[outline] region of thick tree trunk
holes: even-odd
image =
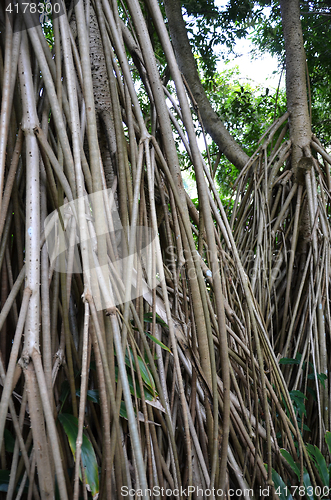
[[[312,134],[308,106],[306,83],[306,61],[300,17],[300,11],[299,0],[280,0],[286,55],[286,82],[287,104],[290,114],[289,121],[292,146],[292,167],[297,182],[305,185],[307,194],[307,201],[301,217],[298,242],[296,250],[297,255],[301,254],[300,259],[303,265],[306,259],[307,248],[312,245],[317,284],[321,271],[319,267],[319,246],[316,234],[317,210],[317,194],[314,187],[316,180],[310,148]],[[316,334],[318,338],[320,357],[320,369],[323,374],[328,372],[326,337],[322,295],[320,290],[317,286],[316,293],[316,307],[317,325]],[[320,428],[322,424],[322,415],[325,423],[329,421],[328,405],[328,388],[326,380],[326,385],[320,389]],[[282,341],[285,337],[286,327],[286,315],[283,320]],[[310,326],[307,333],[311,335]]]
[[[286,55],[286,83],[287,105],[290,116],[289,122],[290,126],[290,134],[293,146],[292,159],[292,167],[296,167],[298,161],[303,155],[303,148],[310,145],[311,137],[311,127],[308,109],[306,82],[306,61],[300,17],[299,0],[280,0],[285,45]]]
[[[220,150],[228,159],[232,163],[239,169],[243,169],[249,158],[229,133],[217,114],[212,107],[207,97],[199,77],[196,64],[188,38],[185,23],[182,16],[181,9],[181,3],[177,0],[165,0],[165,8],[170,34],[178,65],[185,78],[198,105],[203,124],[207,132],[218,146]]]
[[[286,84],[287,108],[290,113],[289,120],[290,136],[292,143],[291,164],[295,177],[296,182],[303,185],[305,184],[305,171],[298,167],[298,162],[304,155],[303,148],[309,147],[311,139],[311,127],[308,109],[306,82],[306,61],[300,17],[300,13],[299,0],[280,0],[281,12],[286,55]],[[298,261],[302,263],[301,267],[305,265],[309,243],[311,238],[311,230],[309,210],[306,204],[300,221],[297,245],[292,248]],[[293,281],[287,288],[287,299],[285,302],[285,307],[280,346],[281,350],[284,346],[288,319],[287,315],[290,287],[300,286]]]
[[[99,145],[105,172],[105,176],[108,189],[113,185],[116,168],[116,158],[117,148],[114,127],[113,112],[109,87],[109,82],[105,75],[107,75],[106,63],[103,49],[101,36],[94,9],[91,6],[90,19],[90,48],[91,68],[97,121]],[[101,125],[106,129],[105,133]],[[100,122],[100,117],[102,120],[102,125]]]

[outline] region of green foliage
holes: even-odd
[[[273,469],[272,470],[272,479],[274,483],[276,493],[279,499],[280,500],[293,500],[293,498],[286,485],[280,475]],[[266,469],[268,470],[268,466],[265,464]]]
[[[171,353],[171,350],[164,344],[159,340],[147,332],[145,332],[147,337],[151,339],[152,341],[158,345],[163,349],[169,351],[167,352]]]
[[[285,56],[284,43],[282,32],[281,19],[281,15],[279,3],[268,0],[263,0],[259,2],[254,2],[266,8],[261,11],[260,17],[256,19],[256,23],[254,25],[254,29],[252,33],[252,41],[256,44],[257,50],[264,52],[268,51],[273,55],[278,57],[281,64],[283,64]]]
[[[319,0],[301,0],[300,4],[302,13],[301,20],[311,89],[312,127],[314,134],[324,143],[329,144],[331,140],[331,121],[328,111],[331,95],[331,67],[330,63],[331,49],[331,33],[329,29],[329,22],[331,11],[331,5],[329,1]],[[231,34],[234,43],[237,38],[249,37],[256,47],[255,54],[268,52],[278,57],[280,66],[283,67],[285,60],[285,54],[279,2],[271,0],[229,0],[225,10],[221,15],[223,24]]]
[[[42,29],[46,39],[51,50],[53,48],[54,44],[54,37],[52,21],[51,20],[47,22],[46,22],[42,25]]]
[[[302,355],[298,353],[297,352],[296,358],[282,358],[279,360],[279,364],[290,365],[298,365],[300,364],[300,360]]]
[[[41,21],[42,30],[49,46],[51,50],[52,49],[54,45],[53,19],[52,11],[49,7],[49,2],[46,1],[48,0],[39,0],[39,4],[43,4],[44,5],[43,9],[39,6],[40,11],[43,10],[44,14],[42,14],[44,15],[39,17],[40,23]]]
[[[242,144],[248,154],[252,154],[256,148],[258,140],[269,123],[277,117],[285,112],[286,108],[285,94],[281,91],[277,96],[277,92],[260,85],[253,87],[249,81],[243,82],[240,78],[240,72],[238,67],[230,70],[225,70],[218,74],[215,74],[212,86],[207,84],[206,89],[209,99],[229,131],[240,144]]]
[[[305,446],[309,456],[314,464],[317,473],[315,477],[317,483],[323,484],[325,486],[321,490],[320,498],[324,498],[328,497],[330,480],[331,478],[331,465],[327,465],[326,460],[319,448],[310,444],[306,444]],[[303,482],[305,489],[305,497],[309,500],[314,500],[314,490],[310,476],[305,466],[303,469]],[[300,480],[300,463],[294,459],[288,451],[284,449],[279,450],[297,477],[299,483]],[[279,486],[279,492],[283,493],[283,497],[280,494],[279,498],[284,498],[286,500],[293,497],[284,495],[284,493],[289,491],[286,486],[282,478],[273,470],[272,477],[275,485],[276,491]],[[325,441],[328,447],[329,453],[331,457],[331,432],[327,431],[325,435]],[[299,491],[299,497],[303,496]]]
[[[296,410],[301,418],[304,414],[306,417],[306,411],[305,407],[304,400],[307,400],[307,397],[300,391],[297,390],[293,390],[289,392],[293,405],[294,409]]]
[[[329,472],[325,459],[322,454],[318,447],[316,445],[314,446],[310,444],[306,445],[307,450],[315,465],[321,479],[322,479],[323,483],[325,486],[329,486]]]
[[[155,319],[156,323],[162,325],[160,326],[167,328],[168,330],[168,326],[162,319],[157,313]],[[152,323],[153,319],[153,314],[150,312],[144,314],[144,322],[151,323]]]
[[[155,391],[155,382],[151,373],[147,366],[146,362],[139,356],[137,356],[138,360],[139,368],[138,366],[143,381],[154,394]],[[127,368],[131,368],[130,360],[129,357],[128,352],[126,352],[125,359],[125,364],[129,367]],[[130,353],[132,360],[132,365],[134,370],[137,371],[137,369],[134,358],[131,348],[130,349]]]
[[[136,396],[138,399],[142,399],[142,396],[140,390],[139,383],[137,379],[135,379],[135,383],[133,383],[133,379],[131,375],[127,373],[128,380],[131,394]],[[155,393],[153,394],[148,388],[144,386],[144,398],[146,402],[150,402],[154,401],[155,397]],[[115,367],[115,381],[118,382],[118,367]]]
[[[163,349],[169,351],[167,352],[171,353],[171,350],[164,344],[159,340],[152,335],[147,332],[145,332],[147,337],[149,338]],[[151,313],[145,313],[144,316],[144,322],[151,323],[153,322],[153,314]],[[156,323],[168,329],[168,325],[156,314],[156,318],[155,319]]]
[[[182,5],[186,14],[185,18],[187,29],[191,44],[193,45],[193,52],[201,58],[201,68],[206,79],[212,79],[216,68],[216,64],[218,57],[214,49],[218,45],[227,43],[227,37],[226,33],[222,28],[222,20],[219,14],[219,10],[215,5],[214,0],[185,0]]]
[[[125,402],[123,401],[121,401],[120,410],[120,417],[125,419],[128,420],[127,410],[126,409]]]
[[[298,353],[297,354],[295,358],[282,358],[280,359],[279,364],[294,365],[299,365],[301,360],[302,354]],[[325,388],[325,381],[329,377],[324,373],[317,373],[317,378],[320,382],[323,388]],[[309,380],[315,380],[315,375],[313,363],[309,362],[309,369],[310,373],[308,373],[307,378]],[[306,368],[306,361],[304,361],[302,365],[302,369],[305,370]]]
[[[326,374],[322,373],[317,373],[317,378],[321,383],[324,389],[325,389],[325,381],[328,378]],[[315,379],[315,373],[310,373],[307,378],[313,380]]]
[[[280,91],[277,96],[276,90],[271,90],[260,85],[254,86],[248,81],[243,81],[240,77],[239,67],[224,71],[215,74],[212,82],[205,82],[205,87],[209,100],[231,134],[248,155],[253,155],[259,139],[269,124],[276,118],[286,112],[286,99],[284,91]],[[229,197],[233,185],[239,172],[226,158],[222,157],[217,171],[216,178],[220,188],[220,192],[223,199]],[[210,154],[212,158],[216,157],[218,150],[214,144],[210,148]]]
[[[294,409],[297,413],[297,422],[300,429],[302,425],[302,420],[306,415],[305,400],[308,400],[308,395],[312,396],[313,401],[317,402],[316,390],[311,387],[307,386],[306,391],[307,396],[298,390],[289,392],[293,405]],[[301,367],[307,378],[307,380],[315,380],[315,376],[314,367],[312,363],[308,361],[308,374],[307,371],[307,361],[304,361]],[[300,365],[302,355],[301,353],[297,353],[295,358],[282,358],[278,361],[280,365]],[[323,373],[317,373],[317,379],[321,384],[325,390],[325,380],[327,380],[327,375]],[[310,429],[303,423],[303,430],[310,431]],[[286,405],[285,400],[284,404],[288,415],[290,419],[291,418]]]
[[[152,335],[147,332],[145,332],[146,336],[149,338],[163,349],[169,351],[167,352],[171,353],[171,350],[164,344],[159,340]],[[153,322],[153,314],[151,313],[145,313],[144,316],[144,322],[151,323]],[[156,314],[155,322],[168,329],[168,325]],[[138,331],[138,329],[134,327],[132,329]]]
[[[320,490],[319,498],[327,498],[329,491],[329,487],[331,476],[331,465],[327,465],[326,460],[319,448],[310,444],[306,444],[305,446],[309,456],[314,464],[316,472],[315,480],[319,483],[325,485]],[[292,484],[287,487],[284,481],[276,471],[272,470],[272,477],[275,487],[276,493],[280,499],[289,500],[293,498],[290,493]],[[294,459],[292,455],[285,449],[279,450],[298,479],[298,484],[301,479],[300,474],[300,464],[298,460]],[[305,498],[309,500],[314,500],[315,496],[314,495],[314,490],[310,476],[305,466],[303,469],[303,481]],[[325,441],[328,447],[329,453],[331,457],[331,432],[327,431],[325,435]],[[303,490],[298,491],[300,497],[303,497]]]
[[[84,469],[86,484],[89,491],[91,491],[93,498],[97,498],[99,491],[99,478],[97,461],[93,447],[88,438],[83,433],[83,440],[81,448],[81,458]],[[70,414],[65,414],[61,413],[58,417],[67,436],[70,447],[75,459],[76,449],[76,442],[78,434],[78,422],[77,418]],[[82,481],[81,470],[80,472],[80,478]]]
[[[309,399],[302,392],[297,390],[294,390],[289,392],[290,397],[292,402],[293,408],[296,414],[296,420],[299,428],[304,430],[310,432],[309,428],[306,424],[302,423],[302,419],[306,416],[305,400]],[[284,397],[283,398],[283,402],[287,416],[293,423],[292,419],[292,415],[288,407]]]
[[[280,450],[280,451],[282,455],[286,460],[295,474],[296,474],[299,482],[300,480],[300,465],[295,462],[293,458],[287,450],[283,449]],[[306,497],[307,499],[311,500],[315,499],[314,498],[311,492],[313,491],[310,477],[308,472],[306,468],[304,466],[303,471],[303,483],[305,487]]]
[[[99,391],[95,389],[91,389],[87,390],[87,400],[97,404],[101,404],[100,403]],[[80,389],[77,389],[76,392],[76,394],[79,398],[80,396]]]
[[[286,99],[285,92],[268,89],[261,85],[255,86],[249,81],[244,81],[240,76],[239,67],[214,73],[212,79],[202,79],[205,90],[212,105],[231,134],[249,156],[253,154],[260,138],[270,123],[286,112]],[[240,171],[223,156],[219,162],[215,177],[218,184],[220,196],[223,202],[231,205],[232,189]],[[190,166],[190,159],[186,152],[177,147],[182,170],[188,170]],[[208,137],[208,148],[212,166],[218,155],[218,148]],[[196,121],[196,133],[201,143],[202,135],[200,126]],[[203,73],[202,64],[202,58],[197,58],[198,66],[201,74]],[[194,172],[189,170],[189,177],[195,181]],[[205,151],[204,156],[206,163],[208,159]]]

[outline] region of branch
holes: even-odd
[[[165,7],[171,38],[175,53],[178,65],[185,78],[197,104],[199,109],[204,127],[207,132],[218,146],[220,150],[228,159],[232,163],[239,169],[243,168],[249,159],[247,155],[229,133],[217,114],[212,107],[208,99],[200,80],[196,64],[188,38],[185,23],[182,16],[181,7],[181,3],[177,0],[165,0]]]

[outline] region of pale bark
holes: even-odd
[[[42,402],[37,382],[35,371],[32,363],[30,363],[24,367],[24,372],[28,395],[28,400],[30,412],[31,425],[34,443],[35,457],[38,470],[38,478],[41,500],[54,497],[54,479],[51,474],[50,452],[50,448],[47,442],[46,432],[43,412],[42,411]]]
[[[298,161],[303,155],[302,147],[309,146],[311,139],[311,127],[308,107],[306,83],[306,58],[304,48],[302,30],[300,18],[299,0],[280,0],[286,55],[286,84],[287,106],[290,113],[289,124],[292,143],[292,167],[296,167]]]
[[[321,272],[318,268],[320,258],[316,231],[317,213],[317,201],[316,181],[313,160],[311,156],[310,145],[312,137],[311,124],[308,107],[306,79],[306,59],[303,40],[302,28],[300,20],[300,5],[299,0],[280,0],[286,55],[286,82],[287,104],[290,115],[289,119],[290,135],[292,142],[292,168],[296,175],[296,182],[305,184],[308,202],[302,215],[300,227],[298,246],[298,252],[305,254],[305,247],[312,245],[315,267],[318,269],[316,273],[316,282],[318,284]],[[312,300],[316,301],[317,328],[315,334],[318,338],[320,354],[320,369],[323,374],[328,372],[327,352],[322,294],[319,285],[316,285],[316,290],[312,290]],[[316,386],[318,404],[320,409],[319,414],[319,427],[322,428],[322,418],[325,422],[329,422],[328,385],[327,379],[325,385],[320,387],[320,395],[318,384]],[[285,336],[286,317],[283,318],[282,342]],[[308,332],[310,333],[313,346],[313,335],[310,324]],[[287,285],[287,296],[290,292],[290,283]],[[316,355],[312,346],[312,359]],[[321,431],[319,445],[321,448],[322,438]]]

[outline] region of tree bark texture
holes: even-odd
[[[290,113],[289,124],[293,150],[292,155],[292,167],[296,167],[299,160],[303,155],[302,149],[310,145],[311,137],[311,127],[308,109],[306,82],[306,61],[300,16],[299,0],[280,0],[281,12],[286,54],[286,84],[287,106]]]

